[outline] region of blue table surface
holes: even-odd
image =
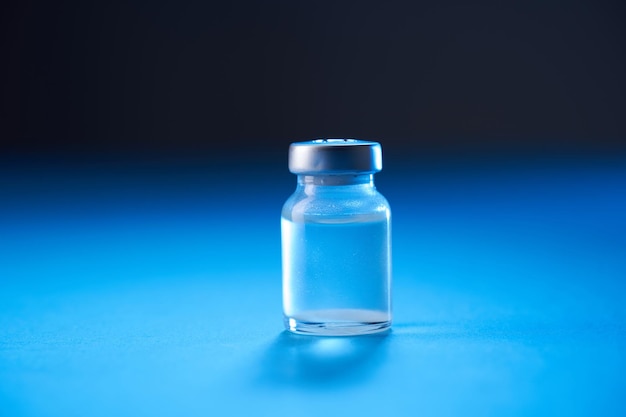
[[[626,292],[626,166],[620,158],[417,169],[386,167],[376,182],[393,207],[394,323],[391,333],[357,338],[325,338],[291,335],[282,328],[279,215],[281,205],[294,187],[295,179],[287,172],[173,171],[147,166],[141,169],[5,169],[0,184],[0,416],[174,416],[240,415],[305,416],[363,415],[482,416],[626,415]]]

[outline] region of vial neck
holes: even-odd
[[[303,186],[352,186],[357,185],[374,187],[374,174],[348,174],[346,175],[298,175],[298,185]]]

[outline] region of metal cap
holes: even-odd
[[[289,170],[295,174],[308,174],[312,175],[329,174],[374,173],[382,170],[382,149],[380,144],[376,142],[351,139],[320,139],[311,141],[291,143],[289,150]]]

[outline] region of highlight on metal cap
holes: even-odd
[[[318,139],[310,141],[291,143],[289,150],[289,171],[295,174],[308,174],[312,175],[327,174],[374,173],[382,170],[382,146],[377,142],[352,139]]]

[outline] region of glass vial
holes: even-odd
[[[380,332],[391,326],[391,229],[389,204],[374,186],[374,174],[382,169],[382,151],[380,143],[350,139],[324,139],[291,144],[289,151],[289,170],[298,176],[296,190],[283,205],[281,222],[282,238],[283,306],[285,327],[294,333],[325,335],[353,335]]]

